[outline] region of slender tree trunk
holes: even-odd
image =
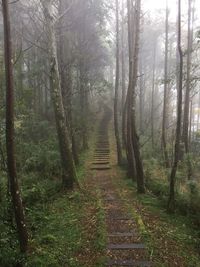
[[[88,141],[88,118],[87,95],[87,82],[85,66],[84,59],[81,59],[80,66],[80,101],[81,113],[82,117],[81,119],[82,123],[81,125],[82,131],[81,136],[82,134],[82,146],[83,150],[87,150],[89,148]]]
[[[126,132],[127,128],[127,99],[126,99],[124,107],[122,111],[122,137],[123,147],[126,148],[127,146],[127,130]]]
[[[69,135],[68,130],[66,126],[66,120],[62,97],[60,79],[58,66],[57,51],[55,32],[54,25],[53,13],[51,0],[41,0],[44,10],[44,14],[46,22],[46,28],[48,35],[49,41],[48,39],[49,49],[50,72],[51,92],[52,100],[54,107],[55,116],[60,150],[62,166],[63,178],[63,186],[71,190],[75,181],[77,181],[76,172],[72,154],[70,147]]]
[[[165,43],[165,65],[164,84],[164,94],[163,111],[162,130],[162,138],[161,136],[162,142],[162,146],[164,157],[165,164],[166,168],[170,168],[169,159],[167,148],[166,132],[167,120],[167,115],[168,97],[168,53],[169,39],[168,34],[169,36],[169,21],[168,23],[169,17],[168,0],[166,0],[166,30],[165,34],[166,38]]]
[[[189,153],[190,153],[189,138],[189,130],[190,102],[191,81],[191,59],[192,55],[193,37],[193,33],[192,4],[192,0],[188,0],[188,35],[187,54],[187,72],[186,87],[184,105],[183,123],[183,127],[182,140],[184,144],[185,148],[185,152],[187,156],[187,164],[188,180],[190,180],[192,176],[192,166]]]
[[[193,102],[191,99],[190,104],[190,119],[189,134],[189,145],[191,148],[191,144],[192,138],[191,140],[192,134],[192,119],[193,111],[192,113],[193,109]]]
[[[114,110],[114,119],[115,135],[116,139],[117,151],[118,164],[121,165],[122,163],[122,151],[120,138],[119,127],[119,116],[118,118],[119,110],[119,104],[118,106],[119,98],[119,4],[118,0],[116,0],[116,74],[115,87],[115,91]]]
[[[121,25],[122,31],[121,39],[122,45],[121,43],[122,49],[121,55],[122,67],[122,142],[123,148],[126,148],[126,112],[127,108],[126,93],[126,84],[125,79],[126,81],[125,61],[125,44],[124,46],[125,40],[125,36],[124,38],[125,32],[125,28],[124,24],[125,20],[124,9],[124,1],[122,1],[122,21]]]
[[[199,131],[200,126],[199,128],[200,116],[200,94],[199,92],[198,101],[198,110],[197,123],[197,131]]]
[[[61,83],[62,95],[65,113],[66,121],[66,126],[67,126],[70,133],[72,148],[72,152],[74,161],[77,166],[79,163],[79,159],[78,155],[75,135],[73,122],[72,107],[72,72],[70,62],[70,51],[69,51],[71,46],[69,38],[67,35],[63,35],[62,30],[65,26],[63,18],[60,19],[59,28],[59,37],[58,48],[60,73],[61,79]],[[61,17],[63,10],[69,8],[69,4],[68,2],[64,2],[64,0],[58,0],[60,1],[59,6],[59,13]]]
[[[139,140],[137,133],[136,126],[135,109],[136,111],[136,90],[138,75],[138,58],[139,54],[140,36],[140,31],[141,11],[141,0],[137,0],[135,4],[135,38],[133,56],[133,63],[134,61],[133,70],[133,84],[132,91],[133,101],[131,106],[132,112],[131,128],[132,130],[132,141],[135,158],[137,177],[136,175],[137,183],[137,189],[138,193],[145,193],[145,185],[144,176],[143,165],[140,153]]]
[[[19,236],[19,240],[21,252],[23,253],[27,252],[28,246],[28,234],[26,225],[25,220],[24,212],[18,180],[17,176],[16,165],[15,151],[14,134],[14,83],[13,74],[12,51],[12,46],[11,35],[10,22],[9,5],[7,0],[2,0],[2,5],[4,28],[4,38],[5,60],[6,86],[6,139],[7,161],[7,165],[9,181],[10,191],[14,210],[15,218],[17,229]]]
[[[125,42],[124,33],[125,35],[124,22],[125,18],[124,13],[124,3],[122,0],[122,14],[121,31],[121,61],[122,77],[122,114],[125,106],[126,96],[126,84],[125,79],[126,81],[125,63]]]
[[[140,134],[142,135],[144,132],[144,109],[145,103],[144,99],[145,95],[144,88],[145,87],[144,82],[144,78],[143,73],[144,69],[143,68],[143,63],[141,58],[140,63],[140,68],[139,73],[140,71],[139,88],[139,122]]]
[[[181,44],[181,0],[178,0],[178,40],[177,45],[179,56],[179,71],[178,84],[177,105],[177,117],[176,134],[175,147],[174,160],[171,172],[170,179],[170,191],[168,203],[168,212],[174,212],[175,210],[175,183],[176,175],[179,159],[180,150],[181,132],[182,112],[182,92],[183,72],[183,54]]]
[[[187,70],[186,87],[184,105],[184,110],[183,123],[183,127],[182,140],[185,146],[185,151],[187,155],[189,152],[189,112],[190,100],[191,80],[191,65],[192,45],[192,35],[193,37],[192,30],[192,7],[191,9],[192,4],[192,0],[188,0],[188,34],[187,53]]]
[[[134,31],[134,26],[132,29],[133,23],[132,8],[131,1],[127,0],[128,20],[128,35],[129,55],[129,82],[126,100],[126,114],[125,112],[126,118],[126,149],[128,164],[128,176],[132,178],[133,180],[136,179],[136,170],[135,159],[132,141],[131,124],[131,118],[132,110],[131,105],[133,96],[132,96],[133,68],[133,45],[134,41],[133,37]]]
[[[154,45],[153,60],[153,67],[152,84],[152,89],[151,100],[152,98],[151,103],[152,101],[151,106],[151,133],[152,147],[154,150],[155,142],[154,132],[155,130],[154,121],[155,113],[154,115],[155,111],[155,106],[154,101],[155,103],[154,99],[155,95],[155,82],[156,70],[155,65],[156,67],[156,54],[157,42],[156,40]]]

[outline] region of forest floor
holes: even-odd
[[[81,189],[70,193],[66,192],[62,192],[52,200],[51,204],[44,205],[37,208],[35,219],[40,218],[40,222],[37,227],[37,234],[33,235],[32,240],[32,250],[27,266],[32,267],[62,266],[65,267],[93,267],[114,266],[126,266],[122,264],[119,265],[119,259],[139,260],[144,262],[139,265],[125,265],[128,266],[149,266],[149,262],[153,262],[152,266],[159,267],[200,267],[200,256],[198,252],[199,246],[197,232],[190,227],[190,221],[185,217],[178,215],[168,215],[160,204],[159,200],[150,193],[141,196],[137,194],[136,187],[134,183],[126,177],[126,171],[117,166],[115,140],[112,127],[110,122],[109,132],[110,148],[109,163],[110,168],[103,170],[96,170],[92,168],[94,161],[94,154],[97,148],[96,146],[99,135],[98,130],[91,144],[91,150],[85,154],[82,160],[84,163],[78,171],[78,175],[80,179]],[[126,245],[140,243],[140,248],[123,250],[116,248],[115,244],[122,244]],[[126,233],[127,237],[119,235],[123,232]],[[118,265],[114,263],[116,259],[118,261]]]

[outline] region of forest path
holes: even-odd
[[[112,114],[110,110],[106,110],[99,127],[94,155],[94,159],[91,165],[91,170],[95,173],[92,177],[92,181],[95,187],[97,187],[100,192],[100,196],[105,214],[105,222],[107,235],[106,266],[131,266],[146,267],[151,266],[150,260],[148,262],[149,256],[147,250],[141,239],[139,232],[138,226],[132,215],[127,212],[124,205],[118,190],[112,180],[112,160],[110,156],[110,147],[108,127]]]

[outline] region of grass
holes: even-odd
[[[74,192],[69,195],[64,194],[56,199],[53,203],[46,205],[42,207],[40,205],[33,210],[30,217],[29,217],[32,222],[33,227],[35,226],[37,230],[33,234],[31,241],[31,247],[32,253],[29,254],[28,260],[25,266],[33,267],[36,266],[40,267],[47,266],[64,266],[66,265],[72,267],[77,266],[77,261],[76,254],[81,250],[83,235],[82,237],[82,232],[80,222],[83,215],[82,212],[82,204],[85,200],[85,196],[77,192]]]
[[[77,169],[77,174],[81,187],[81,189],[70,192],[64,191],[61,186],[61,180],[50,178],[43,178],[34,173],[30,173],[23,176],[23,184],[22,188],[23,198],[26,208],[26,213],[27,223],[29,230],[29,251],[26,259],[20,254],[18,248],[19,246],[15,229],[10,229],[9,222],[7,226],[4,222],[0,224],[0,266],[9,267],[13,266],[17,262],[23,262],[25,267],[66,267],[87,267],[102,266],[102,261],[101,254],[105,247],[104,213],[99,194],[96,190],[93,195],[88,189],[86,180],[87,164],[88,159],[92,151],[87,151],[81,154],[80,165]],[[2,209],[1,214],[4,214]]]
[[[97,221],[97,239],[95,240],[95,244],[94,244],[96,249],[100,251],[103,251],[105,249],[106,245],[106,241],[107,235],[106,231],[105,218],[105,213],[103,207],[102,200],[100,196],[100,192],[98,190],[97,193],[97,213],[96,217]]]
[[[85,163],[86,159],[90,158],[90,151],[82,153],[80,160],[81,164],[77,169],[78,178],[81,185],[81,190],[70,192],[60,192],[49,204],[49,201],[44,204],[39,204],[30,211],[29,212],[29,225],[32,224],[31,251],[24,266],[31,267],[54,267],[61,266],[76,267],[101,266],[102,259],[101,259],[100,255],[105,247],[104,213],[100,199],[99,193],[91,194],[85,186],[85,182],[87,169]]]

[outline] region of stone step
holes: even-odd
[[[109,162],[109,159],[108,158],[104,159],[105,158],[98,158],[100,159],[95,159],[95,162],[101,162],[99,163],[104,162]]]
[[[91,170],[100,170],[98,171],[103,170],[109,170],[112,168],[109,166],[101,166],[97,167],[99,166],[97,166],[91,167]]]
[[[110,244],[106,247],[110,250],[125,250],[140,249],[144,249],[147,247],[144,244],[140,243],[136,243],[132,244]]]
[[[107,157],[98,157],[93,159],[96,161],[105,160],[109,160],[111,158]]]
[[[110,153],[110,150],[108,149],[97,149],[93,152],[96,153]]]
[[[110,149],[111,148],[107,147],[102,146],[104,147],[100,146],[96,146],[95,152],[96,151],[110,151]]]
[[[94,154],[94,157],[100,157],[100,160],[104,160],[101,158],[104,156],[108,158],[111,156],[109,154],[105,155],[100,155],[102,154],[98,155]],[[106,160],[107,160],[107,159],[106,158]]]
[[[106,264],[106,266],[121,266],[136,267],[148,267],[152,266],[151,262],[147,261],[143,261],[137,260],[139,261],[127,260],[108,260]]]
[[[110,153],[108,152],[101,151],[97,151],[96,150],[95,155],[110,155]]]
[[[134,237],[138,235],[134,232],[114,232],[110,234],[109,233],[108,237],[114,237],[112,238],[117,237]]]
[[[91,164],[96,165],[105,165],[110,163],[109,161],[105,161],[99,162],[101,161],[97,162],[94,162]]]
[[[97,157],[98,158],[104,159],[106,156],[107,158],[106,157],[107,161],[110,156],[109,154],[103,154],[101,155],[94,155],[96,161]]]
[[[110,216],[105,217],[110,220],[123,221],[129,221],[134,222],[136,221],[132,218],[128,217],[124,217]],[[115,200],[117,199],[113,199],[111,200]]]
[[[99,147],[100,148],[96,148],[95,151],[110,151],[109,148]]]

